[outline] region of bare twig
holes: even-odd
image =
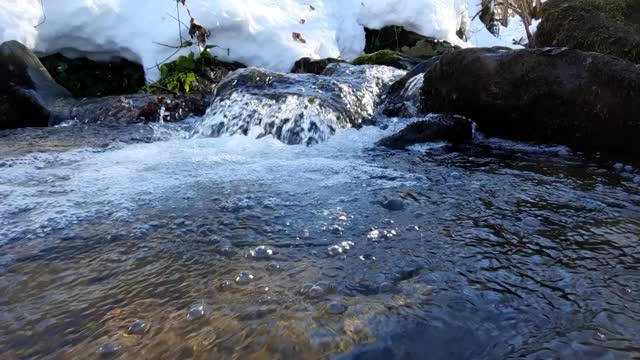
[[[177,48],[175,51],[161,62],[160,63],[156,63],[156,65],[148,68],[146,69],[149,70],[155,68],[161,69],[159,68],[169,60],[181,50],[183,48]],[[160,45],[162,45],[161,43]]]
[[[40,22],[36,25],[33,27],[37,28],[46,22],[47,18],[46,16],[45,9],[44,5],[43,0],[40,0],[40,2],[42,10],[43,18],[41,22]]]
[[[169,16],[173,19],[177,21],[181,24],[188,30],[189,28],[189,26],[185,23],[180,20],[180,19],[173,15],[169,13],[166,14]]]

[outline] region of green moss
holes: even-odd
[[[558,46],[608,54],[635,62],[640,64],[640,24],[637,20],[640,16],[640,2],[636,0],[550,0],[543,6],[543,20],[536,34],[536,45],[541,46]]]
[[[389,50],[381,50],[370,54],[362,55],[353,60],[353,65],[390,65],[396,63],[402,55],[398,52]]]

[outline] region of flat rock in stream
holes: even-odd
[[[77,100],[69,99],[56,102],[52,109],[58,120],[51,124],[56,125],[64,120],[74,120],[84,124],[99,124],[112,125],[162,121],[169,122],[174,122],[183,120],[190,116],[200,116],[204,114],[212,101],[212,96],[204,94],[182,94],[168,95],[134,94],[135,95],[112,96]]]
[[[473,135],[473,130],[471,122],[463,117],[447,115],[433,115],[427,119],[418,121],[410,124],[399,132],[383,139],[378,142],[378,145],[394,149],[403,149],[411,145],[420,143],[445,141],[453,143],[460,143],[470,141]]]

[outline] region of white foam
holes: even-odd
[[[291,193],[306,193],[314,189],[378,178],[378,186],[385,187],[384,174],[393,175],[395,185],[403,181],[410,183],[419,180],[416,175],[398,174],[366,161],[361,156],[363,151],[374,144],[376,140],[395,129],[384,131],[371,126],[360,130],[347,129],[341,130],[325,143],[315,146],[287,146],[269,136],[258,140],[244,136],[225,136],[220,138],[176,139],[148,144],[117,145],[105,150],[85,149],[60,153],[36,153],[14,159],[3,159],[8,165],[0,173],[0,243],[11,239],[44,237],[49,231],[66,228],[75,223],[100,217],[109,222],[126,221],[131,212],[142,207],[168,206],[166,200],[161,202],[159,198],[192,188],[201,182],[210,185],[231,186],[240,182],[260,183],[266,189],[278,189]]]

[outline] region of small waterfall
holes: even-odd
[[[325,141],[339,128],[360,127],[369,123],[382,93],[396,80],[404,75],[403,71],[383,66],[354,66],[346,64],[331,64],[323,75],[307,74],[283,74],[255,68],[242,69],[231,74],[219,87],[214,101],[203,118],[195,124],[191,134],[195,137],[212,137],[239,134],[261,137],[270,135],[287,144],[313,144]]]

